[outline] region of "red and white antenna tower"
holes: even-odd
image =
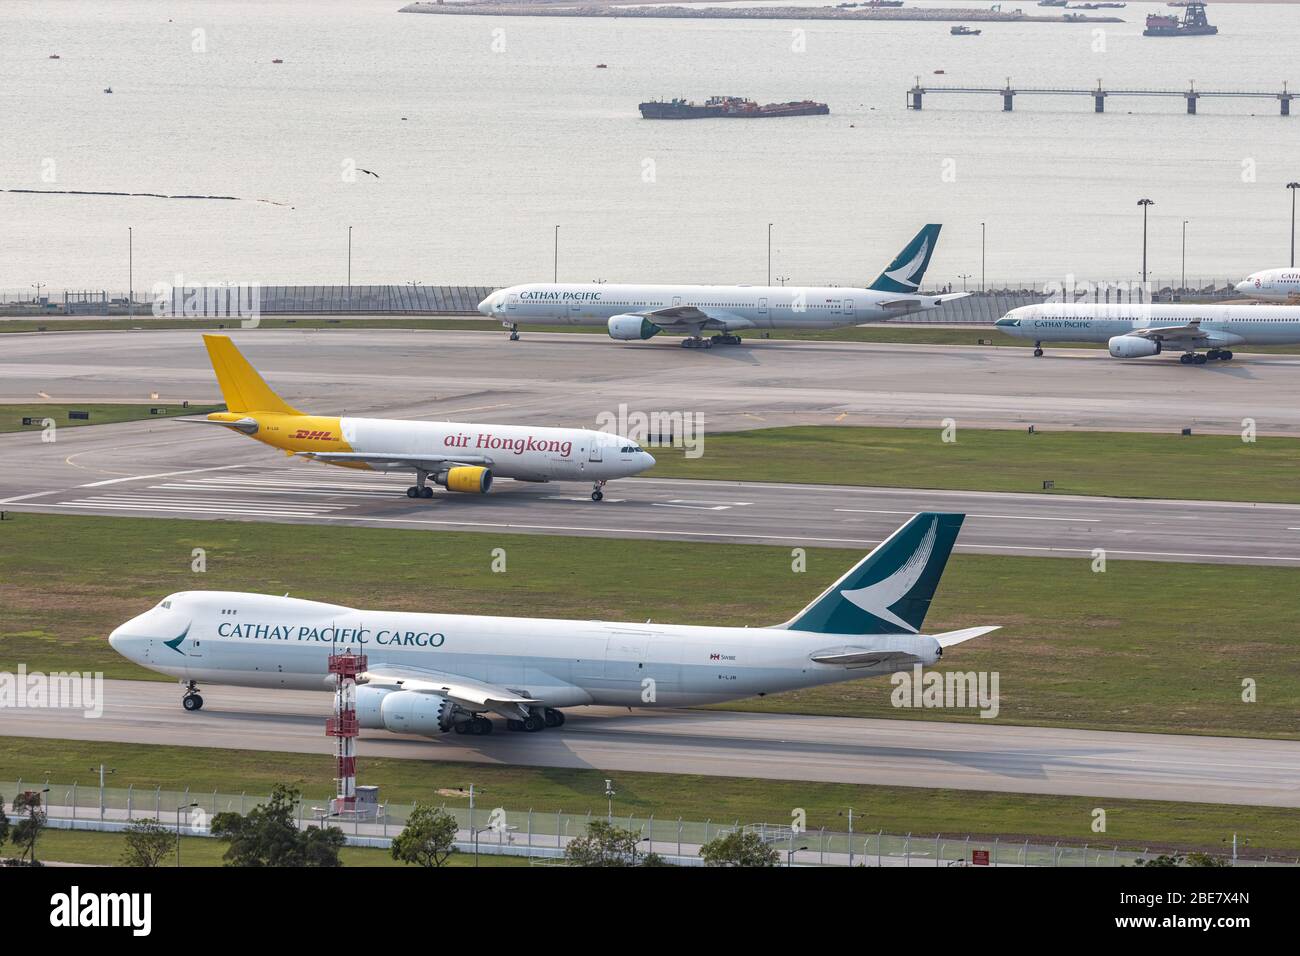
[[[336,738],[337,780],[336,796],[331,802],[331,816],[354,813],[356,802],[356,739],[360,735],[356,708],[356,677],[367,669],[366,655],[355,655],[349,651],[342,654],[332,653],[328,659],[328,671],[335,676],[336,684],[334,715],[326,720],[326,735]]]

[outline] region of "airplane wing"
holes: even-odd
[[[754,323],[747,319],[727,316],[723,317],[714,316],[694,306],[674,306],[655,310],[631,313],[643,317],[665,331],[696,334],[705,329],[724,331],[749,328],[754,327]]]
[[[1205,342],[1211,337],[1200,329],[1200,320],[1193,320],[1184,325],[1135,329],[1129,334],[1144,338],[1155,339],[1163,342],[1170,341],[1188,341]]]
[[[388,665],[380,664],[359,675],[359,683],[399,690],[442,695],[463,708],[476,713],[488,710],[510,719],[523,719],[528,716],[528,706],[542,706],[542,701],[529,698],[507,688],[453,674],[403,665]]]
[[[447,467],[455,465],[474,465],[487,467],[493,465],[493,460],[485,456],[468,455],[451,457],[447,456],[342,452],[324,452],[302,451],[293,454],[311,460],[335,464],[355,463],[368,465],[377,470],[385,471],[398,470],[422,470],[428,472],[438,472]]]

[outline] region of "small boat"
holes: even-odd
[[[48,58],[54,60],[62,59],[61,58],[59,54],[51,54]]]
[[[284,62],[282,58],[276,58],[271,61],[274,64],[281,64]]]
[[[604,63],[598,63],[596,66],[597,69],[606,69],[607,67],[608,66]]]
[[[104,93],[109,94],[113,93],[113,90],[111,86],[107,87],[103,90]]]
[[[977,36],[981,35],[982,31],[977,29],[972,29],[965,25],[955,25],[950,28],[950,34],[954,36]]]
[[[945,75],[946,71],[943,69],[937,69],[933,71],[933,75]]]

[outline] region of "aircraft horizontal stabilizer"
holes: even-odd
[[[942,647],[950,647],[978,637],[1001,628],[1000,624],[993,626],[981,626],[969,628],[933,635]]]
[[[920,659],[915,655],[902,650],[880,650],[870,651],[845,648],[841,653],[816,654],[810,659],[817,663],[836,665],[853,668],[887,665],[899,667],[907,666]]]

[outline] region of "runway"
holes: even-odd
[[[397,736],[381,731],[364,731],[358,749],[363,756],[628,771],[640,771],[918,787],[1288,807],[1300,806],[1300,742],[1108,732],[905,720],[860,719],[696,711],[581,708],[571,710],[565,727],[532,734],[499,731],[486,738],[449,734],[433,739]],[[332,702],[329,694],[242,689],[204,685],[205,709],[195,714],[183,712],[177,685],[150,681],[105,681],[105,714],[88,720],[77,710],[6,710],[5,735],[322,754],[333,752],[322,728]]]
[[[917,510],[959,510],[969,514],[959,551],[1089,558],[1100,547],[1112,558],[1289,566],[1300,565],[1300,505],[1145,500],[646,478],[613,482],[601,503],[590,502],[587,485],[498,482],[487,497],[438,494],[432,501],[406,499],[407,476],[357,473],[290,458],[225,431],[163,420],[59,429],[52,444],[35,432],[0,435],[0,506],[3,510],[529,533],[853,548],[870,548]],[[515,344],[485,333],[258,331],[239,337],[253,360],[296,405],[319,411],[592,425],[596,414],[636,395],[653,395],[654,409],[676,402],[743,425],[840,420],[843,406],[816,403],[827,381],[818,369],[851,363],[859,371],[835,387],[853,401],[872,401],[862,389],[864,363],[885,368],[980,364],[1039,369],[1021,348],[1001,352],[861,346],[821,353],[803,343],[765,342],[751,350],[756,365],[734,375],[738,354],[711,363],[730,372],[730,406],[693,351],[638,350],[584,336],[556,334]],[[218,398],[206,354],[190,332],[17,335],[0,368],[0,400],[122,401]],[[770,376],[805,368],[809,387],[793,405]],[[1277,381],[1300,380],[1300,356],[1260,359]],[[1070,357],[1060,364],[1083,387],[1080,369],[1109,374],[1110,360]],[[547,377],[526,377],[532,348],[541,356]],[[1169,370],[1152,368],[1132,381],[1158,379]],[[1205,368],[1172,367],[1179,377],[1207,373]],[[977,386],[990,371],[968,375],[966,388]],[[450,386],[433,368],[455,369]],[[485,391],[470,390],[476,375],[483,375]],[[418,380],[411,372],[418,363],[430,370]],[[580,385],[550,378],[573,374]],[[1250,382],[1231,392],[1255,392]]]
[[[721,431],[789,424],[939,425],[951,417],[962,427],[1041,427],[1175,431],[1184,427],[1238,434],[1244,418],[1254,419],[1260,434],[1300,435],[1300,355],[1244,355],[1232,362],[1188,367],[1163,357],[1119,362],[1100,350],[1058,350],[1036,360],[1023,348],[933,346],[747,339],[742,346],[686,351],[674,339],[622,344],[603,335],[528,333],[512,344],[504,332],[348,329],[316,330],[234,330],[229,333],[270,383],[299,408],[323,414],[368,414],[593,427],[597,416],[626,404],[630,410],[699,412],[708,429]],[[6,333],[0,369],[0,402],[77,401],[220,400],[216,385],[197,331]]]

